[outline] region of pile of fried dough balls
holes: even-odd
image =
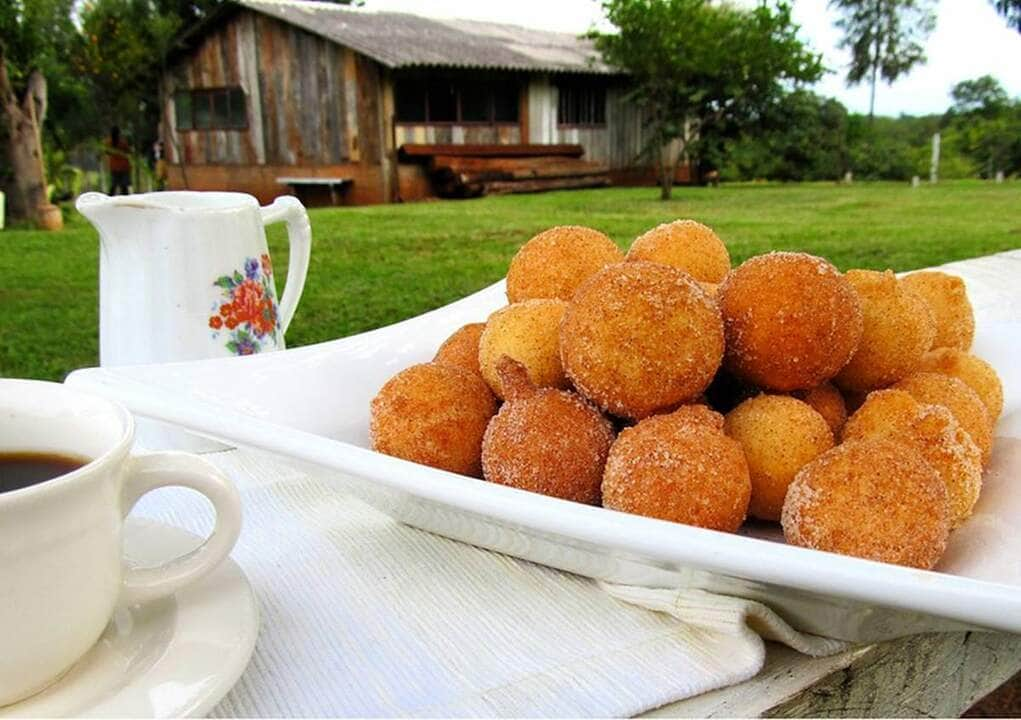
[[[898,279],[891,271],[839,270],[823,258],[796,252],[775,252],[751,258],[732,270],[728,249],[712,229],[689,219],[657,226],[636,239],[626,255],[602,232],[579,226],[552,227],[529,240],[511,261],[506,284],[509,303],[482,322],[461,327],[442,344],[433,361],[408,368],[389,380],[371,403],[371,435],[375,450],[415,462],[546,495],[720,531],[736,532],[749,517],[781,524],[786,541],[795,545],[921,568],[933,568],[945,550],[950,532],[968,519],[981,490],[983,469],[990,459],[994,425],[1003,407],[1002,385],[992,367],[969,352],[974,332],[973,311],[960,278],[926,270]]]

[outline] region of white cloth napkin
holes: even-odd
[[[411,529],[339,491],[324,477],[310,476],[269,455],[245,450],[207,455],[241,487],[245,525],[233,555],[251,580],[262,609],[262,627],[252,662],[238,684],[212,713],[216,716],[626,716],[748,679],[763,667],[765,636],[811,654],[828,654],[844,648],[844,643],[796,633],[762,604],[695,591],[678,592],[605,585]],[[148,495],[134,512],[205,535],[211,525],[211,510],[196,493],[174,489]]]

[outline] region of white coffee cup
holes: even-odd
[[[227,557],[239,535],[241,518],[239,497],[232,483],[206,460],[179,452],[130,456],[134,432],[133,418],[121,405],[56,383],[0,379],[0,454],[30,452],[78,457],[89,460],[83,467],[37,484],[0,493],[0,707],[37,693],[59,677],[98,640],[118,604],[142,603],[168,595],[207,574]],[[155,568],[125,568],[122,557],[121,534],[123,520],[142,495],[162,486],[185,486],[206,495],[216,511],[215,528],[206,541],[194,551]]]

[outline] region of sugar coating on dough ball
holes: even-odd
[[[462,326],[444,341],[439,348],[433,360],[438,363],[455,365],[472,371],[481,374],[479,363],[479,341],[486,324],[482,323],[473,323]]]
[[[615,510],[712,529],[735,532],[745,520],[751,489],[746,460],[739,444],[719,431],[682,415],[671,414],[649,417],[622,431],[611,449],[602,483],[603,505]]]
[[[886,389],[870,392],[864,401],[848,419],[843,428],[842,440],[889,435],[891,430],[910,426],[918,414],[921,404],[911,394],[902,390]]]
[[[775,252],[751,258],[728,274],[719,291],[718,298],[725,322],[727,343],[725,367],[739,379],[765,389],[784,392],[814,387],[830,379],[846,364],[858,347],[862,332],[862,318],[859,300],[853,288],[835,267],[824,259],[803,253]]]
[[[623,260],[624,256],[620,249],[602,232],[584,226],[557,226],[539,233],[523,245],[511,261],[507,275],[507,294],[510,302],[515,303],[536,298],[547,298],[570,300],[581,283],[606,266]]]
[[[835,386],[828,382],[807,390],[793,391],[793,396],[805,402],[824,417],[835,438],[839,437],[844,424],[847,418],[847,405],[843,396]]]
[[[609,266],[588,280],[578,291],[563,318],[560,331],[561,358],[568,377],[585,397],[607,412],[633,419],[640,419],[694,400],[705,390],[720,365],[724,348],[723,327],[718,306],[686,273],[666,265],[636,261]]]
[[[958,378],[974,390],[986,407],[991,421],[995,424],[1003,411],[1003,387],[998,375],[991,365],[975,355],[953,348],[944,347],[933,350],[924,356],[920,370],[947,375]]]
[[[789,544],[884,562],[926,569],[934,567],[946,549],[950,527],[949,509],[946,487],[936,472],[913,447],[887,438],[869,438],[846,442],[831,449],[801,469],[789,487],[781,517],[785,538]]]
[[[487,427],[482,446],[482,461],[485,480],[559,498],[590,504],[600,504],[603,471],[614,436],[612,425],[597,409],[573,392],[529,386],[522,366],[507,368],[506,359],[499,368],[510,397]],[[513,372],[517,378],[506,377]]]
[[[858,350],[846,365],[834,379],[835,384],[843,390],[865,392],[889,386],[917,370],[925,353],[930,349],[935,335],[935,322],[931,310],[923,298],[898,282],[892,271],[881,272],[862,270],[851,270],[846,275],[847,280],[853,285],[861,301],[864,319],[864,330]]]
[[[699,424],[711,429],[721,432],[724,430],[724,416],[704,404],[698,403],[696,404],[683,405],[670,414],[673,418],[696,424]]]
[[[705,225],[690,219],[682,219],[662,224],[646,232],[634,241],[627,255],[627,260],[643,260],[672,266],[684,271],[701,283],[719,284],[729,271],[731,266],[730,256],[724,243],[712,229]]]
[[[907,377],[892,387],[905,391],[924,404],[942,405],[948,409],[981,452],[983,466],[987,465],[992,454],[993,428],[988,412],[976,393],[964,383],[956,378],[936,373],[920,372]]]
[[[699,280],[699,284],[709,297],[716,298],[718,294],[720,285],[719,283],[711,283],[700,281]]]
[[[798,471],[808,463],[833,446],[833,434],[824,418],[806,403],[792,397],[763,394],[743,402],[725,417],[726,434],[740,443],[748,463],[752,489],[749,513],[762,520],[778,521],[789,485]]]
[[[490,420],[496,411],[496,400],[481,376],[460,367],[435,363],[426,363],[409,367],[390,379],[373,399],[370,408],[370,431],[373,449],[385,454],[461,474],[480,477],[482,437]]]
[[[910,394],[901,390],[890,389],[871,392],[863,406],[847,421],[843,439],[852,440],[873,437],[886,437],[913,446],[937,472],[947,488],[951,527],[958,527],[970,516],[981,491],[982,481],[981,452],[945,406],[918,403]]]
[[[936,326],[936,331],[933,348],[949,347],[967,351],[972,345],[975,327],[974,314],[963,280],[956,276],[937,271],[924,271],[913,273],[902,278],[900,282],[923,298],[932,310]]]
[[[497,396],[503,399],[505,395],[497,369],[497,362],[505,355],[524,365],[532,382],[539,387],[567,388],[567,380],[561,363],[559,344],[559,326],[567,306],[565,301],[548,299],[536,299],[513,304],[496,311],[489,318],[480,338],[479,347],[479,362],[482,375]]]

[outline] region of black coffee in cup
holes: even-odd
[[[17,490],[43,482],[74,471],[88,463],[87,459],[75,456],[52,453],[26,452],[0,452],[0,493]]]

